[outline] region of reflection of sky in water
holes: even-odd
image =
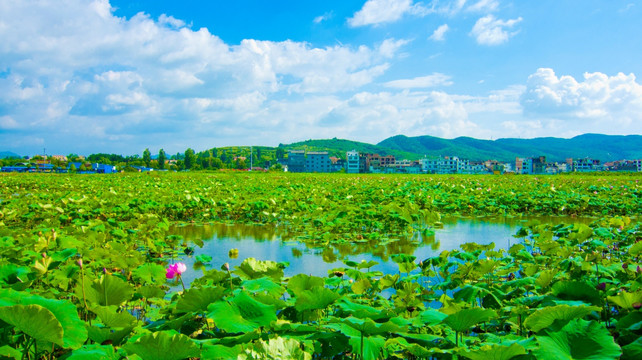
[[[212,257],[211,268],[220,269],[225,262],[229,263],[232,270],[245,259],[251,257],[259,260],[269,260],[277,262],[289,262],[289,266],[284,269],[285,276],[289,277],[300,273],[324,277],[331,268],[346,267],[341,260],[346,259],[358,262],[362,260],[374,260],[380,263],[370,270],[386,273],[398,273],[398,266],[388,258],[393,254],[402,252],[417,257],[417,261],[438,255],[441,251],[458,249],[464,243],[473,242],[481,244],[495,243],[497,249],[502,248],[506,249],[520,240],[512,237],[528,220],[513,218],[500,218],[486,219],[445,219],[443,228],[435,230],[435,237],[419,241],[400,240],[384,246],[375,246],[376,242],[361,244],[346,244],[332,248],[308,248],[305,244],[292,240],[282,240],[290,237],[286,232],[273,226],[212,224],[208,225],[175,227],[173,233],[183,236],[186,240],[203,239],[205,245],[201,248],[196,247],[194,255],[204,254]],[[193,271],[189,270],[184,276],[184,280],[188,282],[201,275],[201,270]],[[541,222],[560,223],[566,219],[557,218],[539,218]],[[238,259],[232,259],[227,256],[230,249],[238,249]],[[195,261],[193,256],[181,258],[191,268]],[[572,222],[588,222],[588,219],[572,219]]]

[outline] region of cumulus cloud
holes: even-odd
[[[402,79],[398,80],[390,81],[384,84],[386,87],[393,88],[405,89],[418,88],[425,88],[441,86],[447,86],[452,85],[451,77],[447,75],[439,73],[434,73],[431,75],[421,77],[417,77],[410,79]]]
[[[445,34],[449,31],[449,27],[447,24],[443,24],[437,28],[429,38],[430,39],[436,41],[444,41],[445,39]]]
[[[492,15],[488,15],[479,19],[475,24],[470,34],[475,38],[478,44],[485,45],[499,45],[508,41],[510,37],[516,35],[519,31],[509,31],[522,21],[521,17],[515,19],[505,20],[497,19]]]
[[[354,90],[371,83],[389,68],[388,62],[408,40],[387,39],[374,47],[337,45],[325,47],[314,47],[307,43],[291,41],[276,42],[247,39],[236,45],[229,45],[205,28],[193,30],[182,21],[165,14],[154,20],[142,12],[128,19],[115,16],[108,0],[43,0],[0,3],[0,92],[4,95],[0,99],[1,129],[27,129],[36,137],[74,146],[130,146],[120,151],[131,151],[140,146],[131,142],[156,136],[158,142],[173,141],[184,135],[183,144],[189,144],[191,138],[205,134],[221,136],[243,121],[266,122],[263,107],[274,108],[271,104],[288,96],[310,96],[314,94],[331,94]],[[216,131],[207,129],[212,124],[220,124]]]
[[[642,119],[642,86],[637,82],[634,74],[626,75],[622,73],[612,76],[598,72],[594,73],[585,73],[582,81],[577,81],[574,77],[566,75],[558,77],[551,68],[540,68],[528,78],[526,90],[521,98],[521,103],[526,113],[536,116],[550,116],[564,118],[577,118],[613,121],[623,124],[638,122]]]
[[[427,14],[429,10],[418,4],[413,4],[413,0],[368,0],[361,9],[354,14],[353,17],[348,19],[348,26],[355,27],[370,25],[376,25],[386,23],[395,22],[402,18],[405,14],[409,14],[421,16]]]

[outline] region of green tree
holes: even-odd
[[[146,148],[143,153],[143,161],[145,164],[145,166],[149,168],[151,164],[151,154],[148,148]]]
[[[276,150],[276,158],[279,159],[283,159],[285,155],[285,151],[282,147],[278,147]]]
[[[158,167],[160,170],[164,170],[165,168],[166,154],[164,150],[162,149],[159,150],[158,159]]]
[[[188,170],[192,168],[195,164],[196,162],[196,158],[194,150],[190,148],[189,148],[185,151],[184,168]]]
[[[212,159],[211,169],[219,169],[223,168],[223,163],[220,159],[215,157],[215,158]]]

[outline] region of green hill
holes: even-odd
[[[348,151],[355,150],[361,153],[376,153],[380,155],[392,155],[396,158],[411,159],[417,159],[424,156],[422,155],[411,151],[392,149],[382,146],[349,140],[333,138],[334,139],[316,140],[309,140],[285,145],[281,145],[287,150],[325,151],[328,151],[329,155],[338,157],[345,158]]]
[[[482,160],[495,159],[501,161],[513,161],[517,157],[531,157],[543,155],[550,161],[562,161],[568,158],[582,158],[587,157],[607,161],[626,159],[642,159],[642,136],[638,135],[619,136],[595,134],[585,134],[569,139],[548,137],[529,139],[517,139],[511,138],[492,140],[482,140],[466,137],[461,137],[453,139],[445,139],[429,136],[408,137],[403,135],[394,136],[379,143],[378,146],[434,157],[441,156],[455,156],[471,160]]]

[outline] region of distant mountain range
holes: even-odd
[[[5,158],[20,158],[20,155],[17,154],[13,152],[9,151],[0,151],[0,159]]]
[[[587,157],[605,162],[626,159],[642,159],[642,135],[619,136],[615,135],[585,134],[569,139],[549,137],[526,139],[509,138],[493,140],[483,140],[466,137],[460,137],[453,139],[446,139],[430,136],[407,137],[403,135],[399,135],[388,138],[375,145],[371,144],[340,139],[318,140],[311,140],[285,145],[281,145],[286,149],[305,149],[309,151],[329,151],[331,155],[340,155],[345,156],[345,152],[353,149],[360,152],[377,153],[384,155],[393,155],[397,158],[416,159],[424,157],[453,156],[475,161],[494,159],[500,161],[514,161],[516,157],[526,157],[545,156],[550,161],[563,161],[568,158],[583,158]]]
[[[432,156],[456,156],[471,160],[478,160],[495,159],[501,161],[513,161],[517,157],[526,157],[545,156],[550,161],[562,161],[568,158],[583,158],[587,157],[601,160],[605,162],[624,159],[642,159],[642,136],[638,135],[617,136],[613,135],[585,134],[568,139],[548,137],[528,139],[519,139],[511,138],[492,140],[481,140],[468,137],[461,137],[450,140],[429,136],[408,137],[401,135],[389,138],[376,145],[387,148]]]
[[[328,151],[330,155],[345,158],[345,152],[353,150],[364,153],[377,153],[381,155],[393,155],[399,159],[417,160],[424,157],[455,156],[466,160],[479,161],[493,159],[498,161],[513,162],[516,157],[527,157],[546,156],[548,161],[563,161],[568,158],[592,158],[604,162],[627,159],[642,159],[642,135],[628,135],[624,136],[595,134],[585,134],[568,139],[549,137],[526,139],[509,138],[493,140],[483,140],[466,137],[447,139],[425,135],[426,136],[409,137],[402,135],[393,136],[376,144],[372,144],[336,138],[330,139],[310,140],[288,144],[280,144],[279,147],[285,150]],[[222,147],[232,155],[239,154],[245,156],[248,146],[243,147]],[[262,150],[266,154],[273,154],[277,147],[254,146],[255,151]],[[21,157],[17,154],[9,151],[0,151],[0,158],[13,157]]]

